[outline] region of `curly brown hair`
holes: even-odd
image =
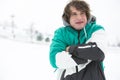
[[[69,21],[71,14],[70,8],[71,6],[76,8],[78,10],[86,13],[87,20],[89,20],[90,16],[90,10],[89,6],[85,1],[81,0],[72,0],[72,1],[68,3],[64,9],[63,15],[62,16],[64,20],[68,23],[69,23]]]

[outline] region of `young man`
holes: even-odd
[[[105,38],[105,33],[104,29],[101,25],[97,25],[96,22],[96,18],[90,14],[90,10],[89,6],[85,1],[79,0],[72,0],[71,2],[67,4],[64,10],[62,18],[63,18],[64,24],[66,26],[61,27],[55,31],[54,36],[52,40],[52,42],[50,46],[50,62],[53,67],[57,69],[56,73],[57,72],[58,73],[57,78],[58,76],[57,80],[60,80],[63,73],[65,71],[64,77],[68,76],[66,75],[71,75],[75,73],[76,73],[76,65],[77,67],[78,72],[79,72],[85,68],[87,68],[85,67],[93,61],[88,59],[86,60],[82,59],[84,60],[79,64],[75,62],[77,61],[75,61],[70,53],[70,51],[74,49],[78,44],[85,44],[89,42],[96,42],[99,48],[104,52],[106,44],[106,40],[104,40]],[[75,52],[72,53],[75,54]]]

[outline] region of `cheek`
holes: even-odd
[[[87,19],[85,19],[85,24],[87,24]]]
[[[72,24],[72,19],[70,17],[69,23]]]
[[[76,21],[75,20],[74,18],[70,18],[70,24],[72,24]]]
[[[87,17],[85,15],[84,19],[87,24]]]

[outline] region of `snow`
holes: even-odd
[[[48,51],[49,46],[46,44],[40,44],[28,43],[16,41],[0,38],[0,46],[1,50],[0,55],[0,80],[42,80],[40,79],[48,80],[50,79],[55,80],[53,75],[54,70],[49,63],[49,57],[48,59],[49,53],[49,49]]]
[[[105,65],[105,73],[107,80],[120,80],[120,76],[119,75],[120,71],[119,67],[120,69],[120,64],[119,60],[120,56],[120,48],[116,47],[111,47],[109,48],[108,49],[108,53],[106,55],[104,63]]]
[[[42,80],[40,79],[49,80],[56,80],[54,73],[54,68],[52,68],[49,62],[49,44],[39,44],[29,43],[17,41],[12,40],[8,39],[5,39],[0,37],[0,46],[1,50],[0,55],[0,80]],[[120,80],[120,75],[119,77],[120,68],[119,70],[120,65],[119,61],[120,55],[120,48],[118,48],[112,47],[114,48],[109,48],[108,54],[106,54],[106,57],[104,62],[105,68],[105,73],[107,80]]]

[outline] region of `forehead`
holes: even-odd
[[[70,12],[81,12],[81,10],[77,10],[75,7],[71,6],[70,8]]]

